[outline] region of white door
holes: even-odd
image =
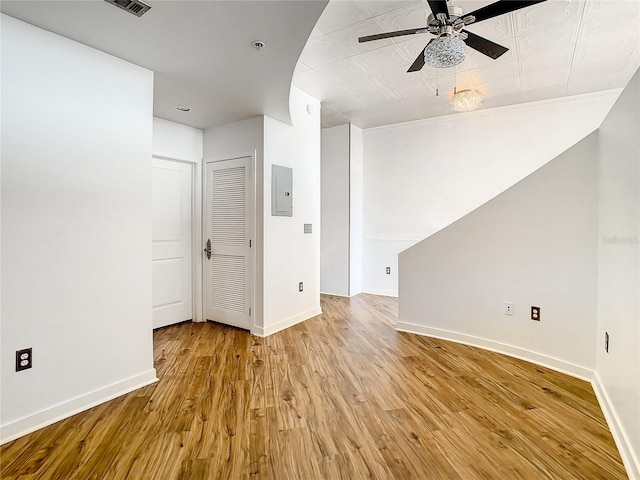
[[[204,262],[205,311],[206,319],[246,329],[251,329],[251,305],[253,278],[253,247],[251,238],[254,208],[253,203],[251,172],[251,157],[206,163],[204,238],[205,249]]]
[[[192,211],[192,165],[168,160],[153,159],[152,178],[152,287],[153,309],[153,329],[192,319],[192,255],[191,251]]]

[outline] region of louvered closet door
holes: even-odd
[[[252,256],[251,223],[253,218],[250,170],[250,157],[207,163],[206,168],[206,192],[205,245],[210,242],[210,257],[204,252],[204,262],[206,313],[206,319],[247,329],[251,328],[251,314]]]

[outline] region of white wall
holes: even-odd
[[[192,164],[193,178],[192,190],[193,194],[192,211],[192,264],[193,280],[192,284],[193,314],[193,321],[205,321],[203,314],[202,293],[202,171],[203,145],[203,131],[199,129],[155,117],[153,117],[153,132],[152,153],[154,157],[179,161]]]
[[[151,291],[151,168],[153,73],[75,42],[2,15],[2,212],[1,413],[3,442],[155,380],[152,351]],[[15,350],[33,347],[33,369],[15,373]]]
[[[350,287],[349,273],[350,267],[350,177],[349,173],[350,165],[350,125],[347,124],[321,130],[321,220],[322,224],[321,233],[321,293],[349,296]]]
[[[199,129],[160,118],[153,117],[153,137],[152,152],[154,156],[200,164],[203,157],[203,131]]]
[[[363,197],[364,189],[364,150],[363,131],[354,125],[350,125],[349,185],[350,194],[349,209],[349,229],[350,233],[349,246],[350,253],[349,258],[350,266],[349,283],[349,295],[353,296],[362,292],[363,288],[363,233],[364,211]]]
[[[597,353],[597,382],[601,390],[601,401],[609,411],[612,430],[618,430],[619,443],[631,478],[640,479],[640,309],[639,305],[640,285],[639,247],[640,163],[640,73],[637,72],[599,129],[600,148],[599,181],[599,252],[598,275],[598,318],[597,335],[594,340]],[[607,354],[604,348],[604,336],[606,331],[610,336],[610,348]]]
[[[290,105],[293,125],[288,125],[267,117],[258,117],[208,129],[204,133],[204,160],[219,160],[256,153],[256,277],[254,335],[267,335],[321,313],[319,301],[320,277],[320,102],[295,88],[291,88]],[[271,217],[271,168],[272,164],[293,168],[293,217]],[[304,234],[304,223],[312,223],[313,234]],[[298,284],[301,280],[304,284],[304,292],[298,292]],[[306,109],[309,104],[311,113]]]
[[[320,152],[321,145],[320,128],[320,102],[295,87],[291,89],[290,102],[292,127],[266,116],[264,120],[264,282],[264,329],[262,334],[267,335],[321,313],[320,304]],[[273,164],[293,168],[293,217],[271,216],[271,168]],[[304,223],[313,225],[313,234],[304,234]],[[304,292],[298,292],[298,283],[304,282]]]
[[[260,116],[211,128],[204,131],[203,153],[204,161],[215,161],[254,155],[256,164],[255,178],[256,186],[255,197],[256,201],[255,230],[256,243],[255,262],[254,328],[252,332],[263,332],[263,322],[264,314],[263,310],[264,276],[263,270],[264,258],[263,204],[264,192],[263,184],[264,172],[263,166],[264,138],[264,129],[265,117]],[[200,249],[200,258],[202,255],[202,249]]]
[[[589,379],[596,360],[593,340],[596,330],[597,214],[597,134],[592,134],[522,181],[463,218],[400,254],[399,329],[457,340],[502,351]],[[531,321],[530,306],[541,306],[541,321]],[[505,302],[513,303],[514,315],[504,315]]]
[[[640,73],[636,73],[598,130],[510,189],[448,227],[400,254],[400,329],[477,345],[517,356],[591,380],[597,396],[631,479],[640,479],[640,217]],[[538,323],[527,319],[530,305],[542,306],[542,321]],[[514,316],[503,315],[504,301],[514,302]],[[609,352],[605,352],[604,333],[610,334]]]
[[[462,217],[531,173],[596,129],[618,96],[618,91],[494,109],[364,130],[364,272],[363,287],[365,292],[397,295],[397,254]],[[385,266],[391,266],[391,275],[385,275]]]
[[[352,296],[362,292],[363,258],[362,246],[363,242],[363,136],[361,128],[348,124],[322,130],[322,150],[321,154],[322,174],[321,188],[322,192],[321,285],[322,293],[346,296]]]

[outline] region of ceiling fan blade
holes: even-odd
[[[428,31],[424,28],[416,28],[412,29],[383,33],[360,37],[358,38],[358,42],[360,43],[388,38],[416,34],[421,33],[425,33]]]
[[[421,70],[425,64],[425,60],[424,51],[426,49],[426,45],[424,50],[423,49],[410,67],[407,71],[407,73],[414,72]],[[427,45],[433,41],[433,39],[427,44]]]
[[[496,59],[508,51],[508,48],[504,47],[485,38],[481,37],[466,30],[462,31],[467,34],[467,38],[464,40],[467,45],[468,46],[493,59]]]
[[[437,17],[438,12],[439,13],[443,13],[448,16],[449,14],[446,0],[428,0],[428,3],[432,12],[434,17]]]
[[[504,14],[509,13],[547,0],[501,0],[481,8],[475,11],[465,14],[465,16],[473,16],[476,18],[475,23]]]

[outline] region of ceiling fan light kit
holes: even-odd
[[[426,64],[436,68],[446,68],[456,66],[464,61],[466,50],[464,41],[456,36],[447,36],[445,37],[439,37],[429,42],[424,51],[424,60]]]
[[[467,112],[476,110],[484,101],[484,95],[476,89],[469,89],[455,92],[450,101],[450,105],[453,110],[457,112]]]
[[[465,55],[464,44],[469,47],[493,59],[497,59],[509,50],[491,41],[464,29],[465,25],[471,25],[501,15],[508,13],[545,1],[546,0],[500,0],[469,13],[465,14],[460,7],[448,4],[447,0],[427,0],[431,10],[426,27],[422,27],[360,37],[358,40],[360,43],[394,37],[425,33],[429,33],[435,36],[420,53],[407,72],[413,72],[421,70],[425,64],[438,68],[445,68],[457,65],[463,61]],[[460,53],[461,44],[463,49]]]
[[[427,0],[431,11],[426,20],[426,27],[395,31],[371,35],[358,38],[360,43],[395,37],[426,33],[434,35],[409,68],[407,72],[415,72],[421,70],[425,64],[435,68],[444,68],[455,67],[464,61],[467,47],[472,49],[495,60],[507,52],[507,48],[464,29],[464,27],[527,7],[546,0],[499,0],[467,14],[463,12],[462,8],[448,3],[449,0]],[[465,90],[458,92],[454,90],[454,94],[450,100],[450,105],[453,110],[459,112],[467,112],[475,110],[483,103],[484,97],[478,90]],[[435,90],[437,97],[439,88]]]

